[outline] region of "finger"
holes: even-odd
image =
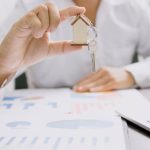
[[[55,5],[51,3],[47,3],[46,5],[47,5],[49,12],[49,19],[50,21],[48,31],[54,31],[58,26],[60,22],[60,14],[58,9]]]
[[[106,84],[109,80],[110,82],[110,78],[107,76],[101,76],[103,77],[90,83],[83,85],[88,88],[92,88]]]
[[[85,12],[85,8],[83,7],[72,6],[72,7],[67,8],[60,11],[60,15],[61,21],[62,21],[70,17],[75,16],[81,14],[83,14]]]
[[[61,41],[59,42],[50,42],[49,45],[48,56],[60,54],[62,54],[75,51],[78,50],[79,50],[83,47],[81,46],[72,46],[70,41]]]
[[[77,91],[82,91],[86,90],[87,91],[88,90],[89,92],[91,88],[97,87],[105,84],[109,82],[110,80],[108,76],[105,76],[101,78],[91,82],[91,83],[86,84],[84,85],[76,86],[73,88]]]
[[[35,9],[33,11],[37,16],[41,23],[41,27],[38,31],[38,34],[41,35],[41,38],[48,29],[50,20],[49,19],[49,11],[47,6],[43,4],[42,4]]]
[[[98,79],[98,75],[95,73],[91,73],[90,75],[78,82],[76,86],[82,86],[86,84],[90,83]]]
[[[41,27],[41,22],[34,12],[29,12],[29,13],[17,22],[16,21],[16,25],[15,23],[13,27],[15,34],[13,35],[16,35],[18,37],[23,37],[28,35],[32,33],[35,38],[39,38],[40,36],[38,32]]]
[[[85,87],[86,86],[80,87],[78,87],[74,86],[73,89],[75,92],[89,92],[89,88]]]
[[[97,71],[99,72],[93,73],[84,79],[80,81],[77,85],[78,86],[84,86],[85,85],[90,84],[101,78],[102,78],[106,75],[105,72],[101,71]]]
[[[104,85],[95,87],[90,89],[90,92],[101,92],[110,91],[115,89],[114,82],[110,82],[112,81],[109,82]]]

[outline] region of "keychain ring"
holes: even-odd
[[[98,36],[97,31],[95,26],[90,26],[88,32],[88,36],[89,40],[88,38],[88,43],[90,43],[96,41],[96,40]]]

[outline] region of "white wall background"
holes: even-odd
[[[0,25],[4,20],[10,13],[14,7],[15,4],[17,0],[0,0]]]
[[[5,21],[5,17],[6,19],[12,11],[17,1],[18,0],[0,0],[0,25]],[[8,92],[10,88],[10,92],[14,87],[14,83],[13,83],[9,85],[11,86],[8,87]],[[145,0],[146,1],[149,3],[150,6],[150,0]],[[27,0],[29,1],[31,0]],[[142,0],[140,0],[142,1],[144,1]]]
[[[150,6],[150,0],[145,0],[148,1],[148,2]]]

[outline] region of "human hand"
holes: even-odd
[[[93,73],[85,78],[86,79],[81,80],[78,84],[74,86],[74,90],[78,92],[101,92],[113,90],[129,88],[135,85],[135,81],[133,77],[130,73],[123,69],[118,68],[104,67],[98,71],[94,73]]]
[[[61,54],[79,49],[82,47],[76,46],[71,46],[70,42],[68,41],[53,42],[48,40],[48,33],[53,31],[57,28],[61,21],[65,20],[69,17],[84,13],[85,9],[83,7],[79,7],[75,6],[68,8],[59,11],[56,7],[56,6],[50,3],[48,3],[39,6],[25,15],[25,16],[15,23],[6,37],[3,41],[0,46],[0,69],[1,67],[0,75],[4,74],[3,75],[3,76],[11,74],[12,72],[16,72],[18,69],[26,67],[34,64],[52,55],[59,54]]]

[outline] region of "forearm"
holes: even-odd
[[[9,83],[10,79],[11,81],[12,79],[15,75],[17,73],[11,70],[8,71],[5,67],[1,65],[0,68],[0,86],[1,88],[5,86],[5,85]]]
[[[17,70],[13,68],[13,63],[10,64],[9,62],[9,58],[7,57],[5,57],[4,52],[7,48],[5,46],[5,40],[1,43],[0,48],[0,87],[1,87],[5,86],[12,77],[16,72]]]
[[[4,87],[6,85],[7,79],[9,76],[10,75],[1,75],[0,73],[0,87]]]

